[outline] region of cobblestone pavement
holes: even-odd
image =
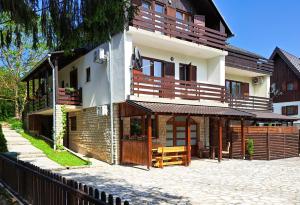
[[[193,160],[190,167],[179,166],[169,167],[162,169],[152,169],[148,171],[139,167],[113,166],[103,163],[99,168],[90,168],[70,170],[64,170],[60,172],[63,175],[79,181],[85,184],[94,186],[101,190],[130,201],[133,204],[257,204],[300,204],[300,158],[271,161],[256,161],[224,160],[220,165],[217,161],[207,160]]]

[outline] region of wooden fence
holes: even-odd
[[[254,154],[253,158],[257,160],[270,160],[287,158],[299,156],[299,133],[298,128],[294,127],[245,127],[244,132],[246,140],[250,138],[254,140]],[[231,127],[230,134],[231,139],[232,143],[232,158],[241,158],[241,127]]]
[[[14,193],[19,198],[26,204],[39,205],[115,205],[121,205],[122,203],[120,198],[115,198],[111,195],[107,196],[105,192],[99,192],[99,190],[77,182],[73,180],[68,180],[65,178],[51,172],[39,168],[26,162],[15,160],[17,159],[10,158],[4,155],[0,155],[0,181]],[[126,200],[123,205],[130,205]]]
[[[148,147],[147,140],[141,139],[143,140],[131,139],[123,139],[121,142],[122,151],[121,158],[121,162],[124,164],[130,164],[143,165],[147,165],[148,161]]]

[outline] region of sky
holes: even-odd
[[[231,44],[259,54],[268,58],[269,58],[276,46],[277,46],[299,57],[300,57],[300,0],[214,0],[215,3],[231,29],[235,36],[228,40]]]

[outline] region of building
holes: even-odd
[[[133,20],[124,31],[112,37],[111,41],[92,49],[76,49],[70,57],[61,52],[53,52],[36,66],[22,81],[27,82],[28,104],[26,118],[27,129],[38,134],[51,136],[51,128],[54,127],[54,137],[61,132],[62,113],[61,109],[62,105],[67,113],[67,130],[64,145],[75,151],[91,156],[110,163],[133,163],[151,166],[155,158],[152,151],[158,151],[160,147],[185,147],[186,165],[190,162],[192,156],[198,156],[200,151],[203,156],[217,156],[221,161],[224,150],[235,143],[229,134],[229,126],[238,126],[243,130],[245,126],[255,125],[260,122],[268,123],[274,121],[291,122],[296,119],[272,113],[272,103],[269,96],[269,83],[273,68],[272,62],[255,54],[227,45],[227,39],[234,35],[211,0],[200,0],[193,4],[186,0],[168,1],[132,1],[139,6],[139,11]],[[245,134],[241,132],[238,146],[235,142],[236,155],[229,154],[233,157],[245,158]],[[53,96],[56,100],[53,113]],[[52,86],[57,92],[54,96]]]
[[[300,81],[300,58],[284,50],[277,47],[272,54],[271,58],[274,62],[274,72],[271,81],[275,90],[277,91],[278,95],[274,96],[274,112],[284,115],[295,117],[300,119],[300,114],[299,110],[300,106],[300,87],[299,89]],[[294,122],[296,126],[300,126],[300,120]]]

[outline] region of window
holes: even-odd
[[[77,129],[77,123],[76,116],[72,117],[70,117],[70,123],[71,125],[70,124],[71,131],[76,131]]]
[[[90,67],[86,68],[86,82],[90,82],[91,78]]]
[[[160,4],[155,4],[155,12],[163,14],[164,12],[164,6]]]
[[[151,9],[151,3],[148,1],[143,0],[142,3],[142,8],[149,10]]]
[[[143,74],[150,76],[161,77],[163,77],[163,71],[165,62],[158,60],[153,59],[143,58]]]
[[[238,81],[227,80],[225,81],[226,91],[227,93],[232,95],[234,97],[249,96],[249,83],[238,82]]]
[[[197,67],[190,64],[189,65],[185,64],[181,64],[179,65],[180,77],[179,75],[180,79],[180,80],[185,81],[197,81]]]
[[[287,91],[293,91],[294,89],[294,84],[292,83],[287,83]]]
[[[184,16],[183,12],[177,11],[176,12],[176,18],[183,21],[184,20]]]
[[[282,109],[282,114],[285,115],[289,116],[292,115],[298,115],[298,106],[294,105],[296,106],[283,106]]]
[[[65,82],[63,81],[61,81],[61,88],[65,88]]]
[[[147,117],[141,118],[143,117],[131,117],[130,120],[130,132],[131,136],[138,136],[147,135],[148,128],[147,123]],[[152,128],[152,138],[158,138],[158,137],[157,130],[158,132],[157,125],[158,127],[157,123],[158,121],[156,116],[152,116],[151,122]]]

